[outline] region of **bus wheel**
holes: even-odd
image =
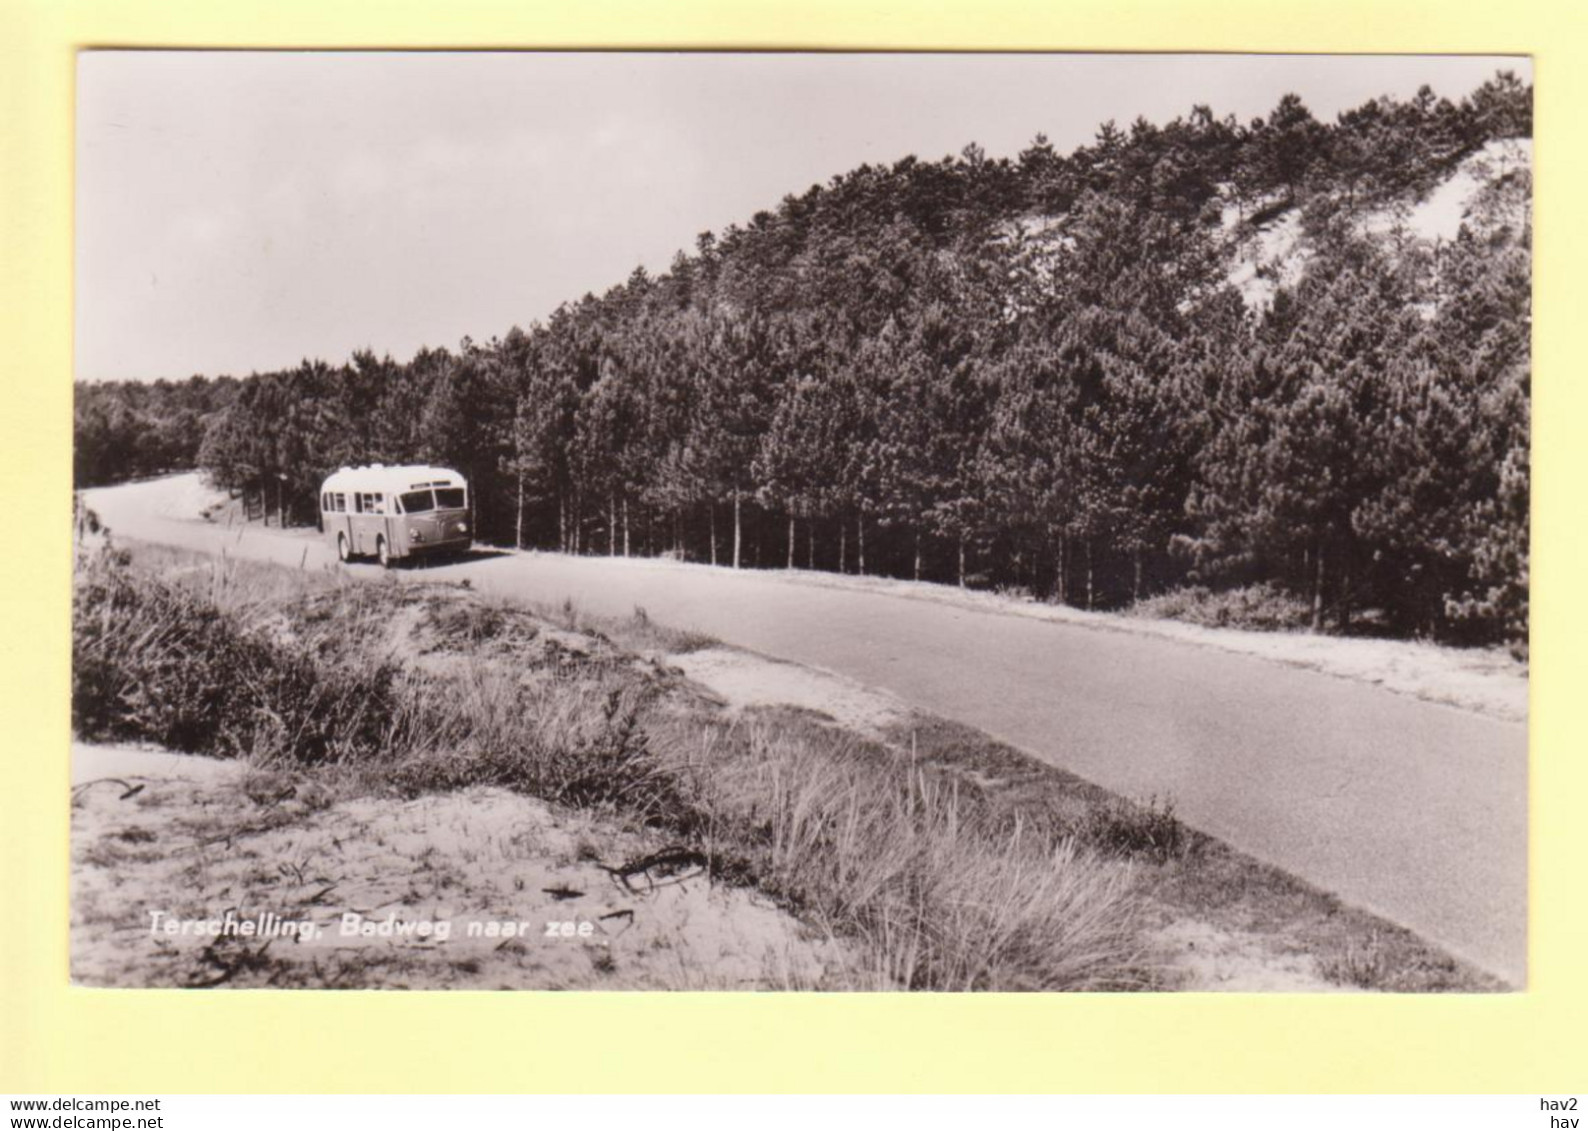
[[[349,562],[351,557],[350,549],[347,537],[345,533],[339,533],[337,541],[337,553],[339,561],[345,564]]]
[[[391,569],[393,562],[390,553],[388,544],[383,535],[377,537],[377,556],[379,563],[383,569]]]

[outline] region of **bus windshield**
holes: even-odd
[[[403,511],[408,514],[415,514],[427,512],[433,510],[435,506],[431,491],[427,490],[417,490],[401,494],[401,500]]]
[[[460,509],[465,506],[465,490],[459,486],[450,488],[437,488],[434,493],[436,500],[435,504],[437,508],[449,508]]]

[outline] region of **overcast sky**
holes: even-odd
[[[1166,121],[1200,103],[1249,120],[1295,90],[1321,119],[1380,94],[1409,95],[1424,83],[1454,100],[1504,66],[1531,78],[1526,61],[1448,57],[525,54],[409,54],[88,52],[78,58],[76,374],[85,379],[244,375],[318,357],[337,363],[364,346],[405,360],[421,345],[454,347],[465,334],[482,341],[543,318],[563,302],[623,281],[638,263],[658,273],[703,230],[717,231],[865,161],[890,163],[908,154],[934,160],[976,141],[992,156],[1016,155],[1041,131],[1064,153],[1090,139],[1103,119]]]

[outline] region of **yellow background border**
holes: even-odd
[[[0,451],[5,455],[7,553],[0,574],[0,1092],[421,1091],[1565,1091],[1584,1087],[1587,824],[1577,811],[1588,780],[1582,721],[1583,537],[1573,487],[1583,481],[1583,383],[1568,349],[1583,299],[1584,22],[1573,3],[1343,0],[1191,3],[1150,0],[727,3],[618,0],[604,4],[326,0],[111,0],[0,0]],[[1534,54],[1537,89],[1536,319],[1531,982],[1528,993],[1493,997],[572,995],[457,993],[95,991],[66,984],[66,772],[69,660],[72,111],[74,50],[91,46],[598,46],[1449,52]]]

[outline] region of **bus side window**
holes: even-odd
[[[363,513],[364,509],[363,503],[364,501],[364,495],[361,493],[354,493],[354,513]]]
[[[345,512],[347,508],[346,505],[346,497],[344,493],[338,492],[334,494],[335,510],[340,513]]]
[[[375,493],[371,496],[372,502],[372,509],[374,513],[381,514],[385,514],[384,495],[381,493]]]

